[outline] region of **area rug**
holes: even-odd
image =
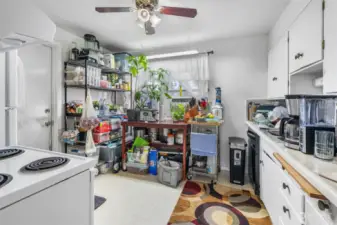
[[[97,196],[96,195],[94,199],[95,203],[95,210],[100,207],[100,206],[106,202],[106,199],[103,197]]]
[[[169,225],[270,225],[272,224],[268,213],[263,204],[258,197],[253,195],[248,191],[238,190],[228,187],[220,185],[206,184],[188,181],[185,186],[168,224]]]

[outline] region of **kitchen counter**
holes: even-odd
[[[306,155],[299,151],[294,150],[284,147],[283,142],[276,137],[270,134],[266,130],[260,129],[255,123],[248,121],[246,123],[248,127],[260,136],[260,139],[264,141],[269,145],[273,147],[275,152],[279,153],[291,166],[313,186],[318,190],[330,201],[337,207],[337,183],[324,178],[319,175],[320,174],[329,176],[333,175],[334,178],[337,178],[337,161],[326,161],[316,158],[312,155]]]

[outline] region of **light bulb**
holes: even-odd
[[[158,24],[159,26],[160,21],[161,23],[161,18],[160,18],[154,14],[153,14],[150,19],[150,21],[152,25],[152,27],[154,27],[155,28]]]

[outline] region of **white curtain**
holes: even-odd
[[[149,66],[154,69],[163,68],[169,71],[171,77],[169,78],[170,84],[170,89],[174,90],[181,85],[186,92],[190,95],[196,97],[202,97],[207,96],[208,90],[208,82],[210,78],[209,69],[208,54],[202,54],[198,55],[182,57],[179,57],[163,59],[151,60]],[[177,84],[177,86],[174,85]]]

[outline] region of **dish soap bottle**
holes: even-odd
[[[212,113],[214,116],[216,118],[220,120],[224,119],[223,118],[223,107],[221,103],[221,89],[222,88],[219,87],[215,88],[216,92],[216,98],[214,106],[212,108]]]

